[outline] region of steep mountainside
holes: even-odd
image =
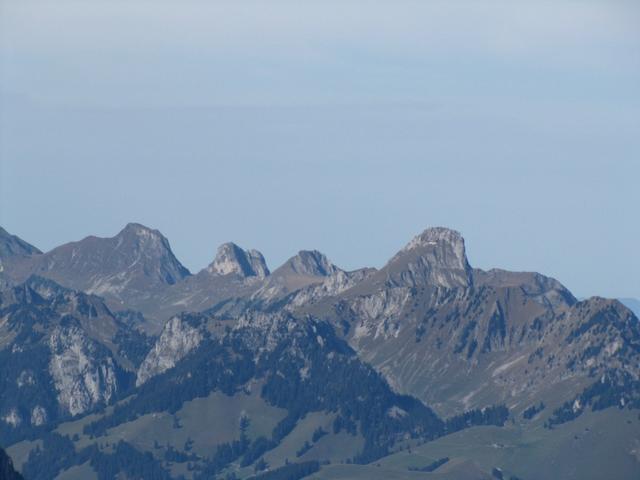
[[[171,251],[168,240],[156,230],[132,223],[128,225],[114,237],[102,238],[91,236],[79,241],[66,244],[56,248],[44,254],[30,257],[20,264],[15,266],[8,272],[14,281],[22,281],[33,274],[52,279],[64,286],[104,297],[113,309],[137,308],[148,303],[159,290],[163,290],[190,275],[187,269],[180,264]]]
[[[327,298],[313,306],[305,305],[300,308],[329,320],[342,330],[345,337],[362,358],[380,371],[395,388],[418,397],[444,414],[452,414],[491,403],[505,403],[516,411],[521,411],[543,398],[566,400],[597,380],[611,368],[630,381],[638,381],[639,329],[632,313],[618,302],[595,298],[580,303],[557,281],[538,274],[472,270],[466,258],[463,241],[459,234],[443,229],[430,229],[414,239],[382,269],[340,295]]]
[[[119,391],[124,391],[134,383],[134,373],[150,345],[147,337],[113,315],[100,298],[64,288],[47,279],[32,277],[23,284],[0,292],[0,430],[4,440],[32,434],[34,430],[45,428],[66,417],[82,414],[115,399]]]
[[[342,461],[364,463],[374,460],[410,442],[426,441],[476,425],[503,425],[509,413],[505,407],[495,407],[469,412],[464,416],[443,420],[415,398],[396,394],[376,372],[360,360],[344,341],[337,337],[330,325],[310,317],[300,318],[285,312],[268,313],[248,310],[239,318],[233,319],[202,314],[182,314],[169,321],[156,344],[141,366],[138,375],[139,384],[132,397],[85,422],[78,440],[89,450],[94,442],[109,442],[114,436],[136,442],[137,430],[165,428],[167,412],[174,415],[172,428],[179,430],[189,423],[191,441],[174,440],[171,435],[160,437],[153,453],[156,458],[189,464],[190,476],[196,479],[212,478],[216,475],[231,472],[244,476],[252,470],[258,472],[266,468],[266,458],[271,469],[286,468],[290,462],[283,452],[289,450],[292,458]],[[217,426],[202,415],[197,427],[189,422],[185,408],[194,402],[211,400],[215,391],[242,403],[251,395],[259,407],[237,416],[230,441],[213,443],[214,448],[204,450],[202,442],[211,444]],[[249,436],[247,429],[251,422],[262,423],[269,419],[262,412],[276,415],[270,431]],[[299,427],[313,420],[309,425],[301,443]],[[345,446],[336,450],[329,448],[332,442],[339,442]],[[38,454],[31,454],[30,464],[38,463]],[[202,436],[201,427],[210,432],[207,438]],[[171,463],[160,462],[164,468],[171,468]],[[78,461],[70,457],[68,467]]]

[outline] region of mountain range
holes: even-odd
[[[464,238],[448,228],[429,228],[409,241],[383,267],[344,271],[318,251],[300,251],[271,273],[261,252],[223,243],[209,265],[193,275],[173,254],[168,240],[158,231],[133,222],[112,238],[89,237],[44,252],[0,228],[0,442],[26,479],[202,478],[327,479],[359,478],[510,479],[633,479],[640,470],[640,325],[634,312],[618,300],[594,297],[578,301],[559,281],[538,273],[474,269],[467,259]]]

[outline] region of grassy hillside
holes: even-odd
[[[566,480],[580,480],[623,479],[636,478],[640,469],[640,419],[637,412],[614,409],[586,414],[574,421],[549,430],[540,425],[496,427],[475,427],[393,454],[367,466],[345,465],[326,466],[317,474],[309,478],[326,480],[351,479],[374,479],[449,478],[459,480],[470,478],[491,478],[491,472],[496,468],[502,470],[505,479],[513,477],[525,480],[544,480],[554,478]],[[411,467],[420,468],[446,456],[450,460],[432,473],[419,473],[408,471]]]

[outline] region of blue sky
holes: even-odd
[[[318,248],[343,268],[382,265],[396,250],[427,226],[445,225],[462,231],[473,266],[534,270],[557,277],[578,295],[640,297],[640,220],[640,6],[635,1],[459,1],[273,1],[3,0],[0,4],[0,225],[44,249],[91,234],[111,236],[130,220],[158,228],[168,236],[178,257],[195,272],[211,260],[219,243],[230,240],[263,251],[272,269],[301,248]]]

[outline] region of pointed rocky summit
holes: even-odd
[[[380,275],[385,275],[387,283],[396,286],[436,285],[450,288],[470,286],[473,282],[472,271],[466,256],[464,240],[460,233],[454,230],[441,227],[434,227],[426,230],[414,238],[399,252],[393,257],[381,271]]]
[[[244,250],[232,242],[229,242],[219,246],[215,259],[207,268],[210,273],[216,275],[224,275],[235,274],[244,278],[251,277],[266,278],[270,273],[263,256],[258,250]]]
[[[299,275],[317,277],[323,277],[331,275],[339,270],[336,266],[332,264],[324,254],[316,250],[309,251],[303,250],[291,258],[280,267],[277,271],[287,272]]]

